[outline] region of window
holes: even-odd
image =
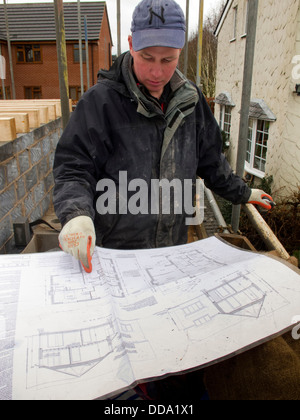
[[[25,99],[42,99],[42,91],[40,86],[32,86],[30,87],[24,87],[24,93]]]
[[[257,176],[263,177],[265,174],[266,165],[270,123],[269,121],[261,120],[250,118],[249,121],[249,126],[247,147],[246,166],[246,170],[251,173]]]
[[[222,131],[224,131],[227,137],[227,141],[229,142],[230,141],[231,125],[231,114],[232,108],[231,106],[221,105],[220,108],[220,127]],[[229,145],[230,144],[226,145],[229,146]]]
[[[237,20],[238,10],[238,6],[237,6],[233,8],[233,27],[232,25],[233,30],[233,34],[232,39],[231,41],[235,41],[236,40],[237,32]]]
[[[40,45],[35,45],[27,44],[25,45],[17,45],[17,63],[42,63],[42,54]]]
[[[69,98],[72,99],[73,102],[78,102],[81,96],[81,87],[79,86],[70,86],[69,89]],[[84,89],[85,91],[85,86]]]
[[[248,23],[249,6],[249,0],[246,0],[245,3],[244,20],[244,35],[241,36],[243,37],[247,35]]]
[[[10,87],[5,87],[5,99],[11,99],[11,96]],[[2,87],[0,87],[0,100],[3,100],[4,98],[3,91]]]
[[[74,44],[73,47],[73,57],[74,63],[80,63],[79,44]],[[84,64],[86,61],[86,50],[85,45],[86,44],[82,43],[82,59]]]

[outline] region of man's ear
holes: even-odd
[[[130,35],[129,34],[128,39],[129,49],[132,56],[133,47],[132,44],[132,36]]]

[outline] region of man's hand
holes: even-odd
[[[91,218],[86,216],[78,216],[67,223],[62,230],[59,236],[59,241],[61,249],[65,252],[71,255],[76,259],[80,261],[84,269],[88,273],[92,273],[92,264],[91,262],[95,247],[96,236],[93,222]]]
[[[252,189],[252,190],[248,203],[260,206],[264,209],[268,211],[272,209],[275,205],[275,204],[272,197],[264,192],[264,191],[256,189]]]

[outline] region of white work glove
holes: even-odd
[[[257,205],[268,211],[272,209],[275,205],[275,204],[272,197],[264,192],[263,190],[256,189],[252,189],[252,190],[248,203],[252,204]]]
[[[61,232],[59,236],[59,241],[61,249],[65,252],[71,255],[76,259],[80,261],[84,269],[88,273],[92,273],[92,264],[91,262],[95,247],[96,237],[95,230],[93,222],[91,218],[86,216],[79,216],[70,220],[64,227]]]

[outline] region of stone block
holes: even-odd
[[[8,214],[0,223],[0,244],[4,244],[10,237],[12,234],[12,228],[10,218]]]
[[[45,194],[45,187],[44,182],[40,182],[35,188],[34,190],[34,194],[36,203],[39,203],[43,198]]]
[[[7,184],[6,173],[6,167],[4,165],[0,165],[0,191],[4,189],[5,188]]]
[[[33,167],[26,175],[26,183],[27,191],[30,191],[37,183],[38,182],[37,167]]]
[[[24,197],[26,193],[25,182],[24,177],[21,177],[16,183],[17,196],[18,200],[20,200]]]
[[[30,147],[30,152],[32,165],[33,165],[39,161],[41,160],[42,156],[42,152],[40,143],[37,143],[36,145],[31,148]]]
[[[16,202],[16,195],[14,185],[13,185],[4,190],[4,191],[1,195],[0,214],[0,219],[1,219],[15,206]]]
[[[30,192],[27,196],[24,201],[25,211],[25,217],[26,217],[31,213],[34,208],[36,204],[35,203],[34,196],[33,192]]]
[[[19,176],[19,172],[17,160],[18,159],[14,158],[12,159],[6,163],[7,179],[8,184],[9,184],[15,181]]]
[[[19,164],[20,170],[20,174],[22,174],[26,172],[30,167],[30,165],[29,154],[27,150],[24,151],[18,155]]]

